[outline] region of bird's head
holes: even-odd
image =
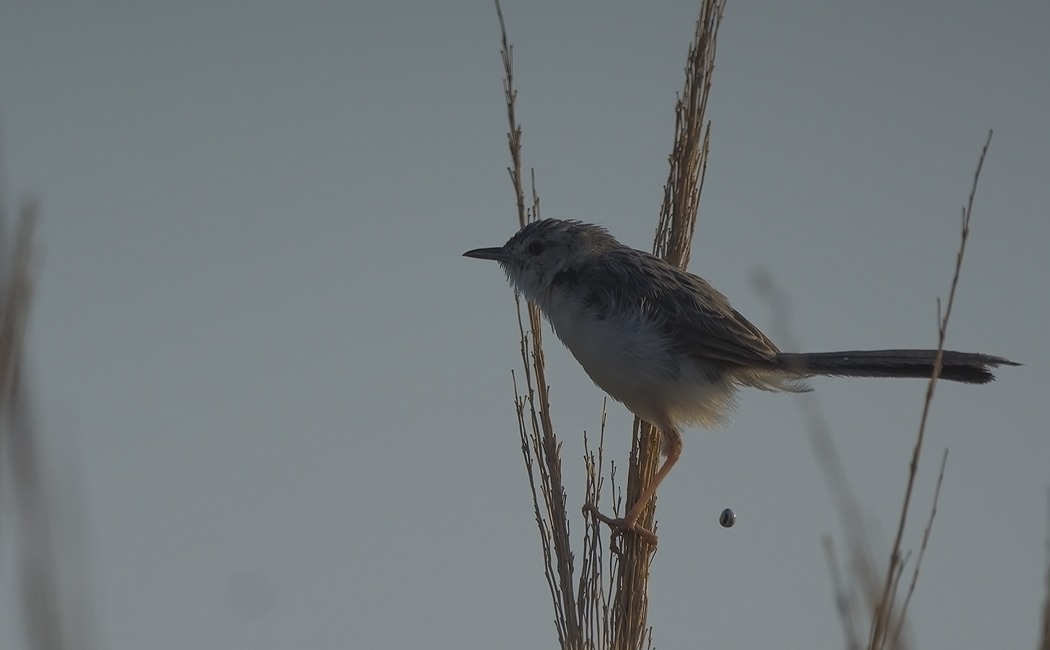
[[[527,224],[501,247],[473,249],[463,254],[468,257],[495,260],[502,266],[513,286],[530,300],[537,301],[554,283],[560,273],[576,271],[587,262],[603,252],[621,245],[603,228],[596,225],[552,219],[545,219]]]

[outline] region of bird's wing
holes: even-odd
[[[590,288],[583,297],[583,302],[605,314],[612,310],[627,309],[638,310],[651,319],[681,353],[699,360],[726,362],[745,365],[772,365],[779,350],[760,330],[732,308],[727,298],[701,278],[681,270],[648,253],[626,248],[603,254],[584,274],[591,276],[577,286]]]

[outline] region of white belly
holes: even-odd
[[[731,408],[733,385],[714,367],[702,367],[693,360],[676,354],[670,350],[662,336],[654,329],[639,319],[609,317],[604,320],[596,319],[569,298],[555,305],[548,316],[557,334],[594,382],[603,390],[644,420],[657,425],[698,424],[713,427],[723,422]]]

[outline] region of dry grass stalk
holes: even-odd
[[[929,540],[932,527],[936,514],[940,491],[943,481],[949,449],[945,448],[932,501],[930,514],[926,525],[907,594],[900,610],[899,618],[891,647],[899,647],[899,638],[902,631],[909,604],[916,587],[921,565]]]
[[[722,20],[725,4],[724,0],[704,0],[687,56],[686,75],[683,90],[676,103],[675,138],[669,161],[670,168],[654,242],[653,253],[684,270],[688,264],[709,151],[710,123],[705,123],[705,114],[714,67],[718,28]],[[647,625],[649,563],[651,548],[637,536],[629,535],[625,537],[617,568],[615,600],[613,606],[614,627],[625,648],[638,648],[652,634]],[[656,474],[660,451],[659,432],[649,424],[635,417],[632,435],[632,448],[627,479],[627,503],[633,504]],[[643,511],[637,524],[654,532],[658,529],[655,520],[656,497]]]
[[[903,532],[908,517],[930,407],[939,373],[948,323],[961,270],[977,183],[992,136],[990,132],[981,152],[968,201],[962,213],[961,238],[947,308],[942,316],[938,314],[938,352],[933,375],[928,384],[922,417],[909,469],[908,481],[897,532],[885,575],[879,579],[868,541],[867,527],[834,446],[826,420],[813,398],[804,395],[799,401],[817,460],[832,495],[847,537],[851,574],[860,586],[864,607],[858,607],[855,593],[842,587],[837,568],[833,566],[832,577],[836,605],[846,638],[846,648],[862,647],[855,631],[866,614],[870,614],[868,639],[864,646],[871,650],[889,647],[899,649],[906,647],[906,639],[902,637],[906,610],[917,583],[920,566],[929,540],[947,460],[947,449],[944,454],[929,516],[907,594],[901,607],[895,606],[900,583],[909,555],[900,551]],[[771,305],[774,316],[774,332],[787,346],[795,347],[790,331],[786,297],[765,273],[756,276],[756,287]],[[829,563],[836,564],[830,542],[825,540],[825,550]],[[1048,594],[1050,594],[1050,574],[1048,574]]]
[[[990,131],[980,154],[967,204],[962,210],[960,246],[956,256],[956,263],[948,299],[942,318],[939,313],[937,354],[934,364],[934,370],[928,384],[919,428],[909,469],[909,475],[896,536],[892,548],[880,605],[874,610],[869,646],[872,650],[886,647],[887,637],[892,633],[894,640],[899,639],[903,618],[894,622],[893,602],[897,587],[897,578],[902,567],[901,543],[909,512],[931,405],[940,371],[949,320],[951,315],[969,234],[973,203],[980,175],[992,136]]]
[[[579,580],[574,589],[574,557],[571,548],[559,442],[551,423],[542,339],[542,322],[539,311],[529,303],[524,317],[517,297],[524,384],[520,393],[516,374],[514,380],[521,446],[533,495],[534,513],[540,533],[547,582],[555,608],[555,623],[562,648],[651,648],[653,631],[647,625],[648,600],[647,587],[651,549],[635,535],[622,536],[609,557],[603,559],[600,522],[585,516],[584,547]],[[653,251],[682,268],[687,265],[706,164],[710,130],[703,122],[713,67],[717,29],[723,14],[724,0],[704,0],[689,55],[684,89],[676,105],[675,145],[669,160],[671,167]],[[521,148],[521,129],[515,114],[516,91],[513,84],[513,58],[501,9],[497,0],[505,78],[504,86],[509,128],[508,141],[512,162],[508,170],[516,196],[519,227],[539,218],[539,201],[533,175],[531,207],[526,205]],[[633,503],[655,473],[660,448],[658,433],[636,418],[627,484],[627,502]],[[605,420],[604,409],[597,451],[592,450],[585,433],[586,503],[598,504],[602,497],[604,462],[602,449]],[[644,513],[639,523],[652,529],[655,502]],[[615,466],[610,464],[610,477],[615,495]],[[614,511],[619,513],[622,499],[615,498]]]
[[[526,304],[528,329],[523,322],[520,297],[515,293],[521,342],[520,349],[524,371],[524,392],[519,392],[515,376],[515,400],[522,449],[533,497],[534,513],[540,534],[545,567],[545,575],[555,608],[555,622],[561,648],[583,649],[585,645],[573,587],[573,556],[571,548],[565,490],[562,481],[560,446],[551,421],[542,340],[542,320],[538,309],[532,304]],[[519,227],[539,217],[539,201],[533,176],[532,207],[526,208],[521,149],[521,128],[515,117],[516,90],[513,85],[513,51],[508,41],[502,12],[498,0],[496,6],[501,29],[502,57],[505,75],[504,87],[509,127],[508,140],[512,163],[508,169],[516,197]]]

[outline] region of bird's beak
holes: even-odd
[[[474,249],[466,252],[462,255],[472,258],[501,261],[508,261],[512,258],[507,251],[502,247],[492,247],[488,248],[484,248]]]

